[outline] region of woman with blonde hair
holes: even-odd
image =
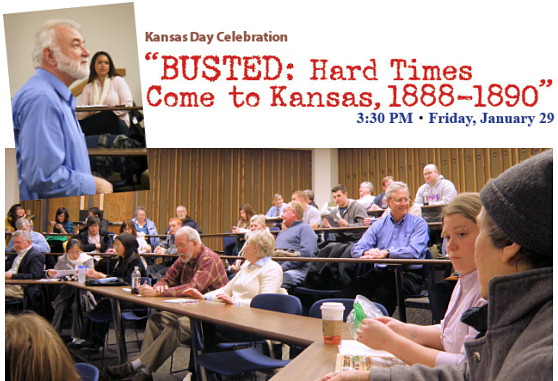
[[[287,293],[281,286],[283,279],[283,272],[280,265],[271,259],[275,248],[275,239],[270,232],[262,231],[258,231],[251,234],[247,241],[244,251],[244,256],[251,266],[242,266],[239,272],[226,286],[202,295],[196,288],[189,288],[182,293],[194,298],[219,301],[228,304],[233,304],[249,306],[251,301],[254,296],[262,293]]]
[[[58,334],[46,320],[33,312],[27,312],[20,315],[7,315],[5,323],[5,353],[6,379],[13,381],[27,381],[31,380],[54,381],[79,381],[80,377],[77,372],[73,361],[66,347]]]
[[[466,361],[465,342],[473,340],[479,332],[460,321],[461,315],[471,307],[478,307],[486,303],[480,294],[480,286],[478,280],[474,255],[475,241],[480,231],[475,220],[481,209],[481,201],[478,193],[464,193],[459,195],[441,211],[441,217],[443,224],[442,236],[447,240],[447,251],[455,269],[459,274],[459,280],[452,294],[450,303],[441,324],[425,326],[401,322],[389,317],[383,317],[363,322],[358,340],[376,349],[387,350],[408,364],[422,364],[432,367],[450,364],[458,364]]]
[[[257,231],[263,231],[270,232],[269,228],[267,228],[265,220],[265,216],[262,214],[258,214],[250,217],[250,231],[246,232],[244,237],[246,242],[252,234]],[[226,269],[231,273],[236,273],[239,271],[243,261],[239,259]],[[245,243],[239,253],[239,257],[244,257],[244,251],[246,247],[246,243]],[[244,261],[245,264],[249,261]]]

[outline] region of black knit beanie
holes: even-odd
[[[552,256],[553,248],[553,150],[548,150],[522,162],[507,170],[495,179],[491,179],[480,192],[481,201],[486,212],[510,240],[535,253],[546,256]]]

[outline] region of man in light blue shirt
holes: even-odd
[[[391,214],[373,223],[360,240],[356,243],[351,252],[353,258],[388,258],[425,259],[429,237],[427,223],[423,218],[409,214],[409,191],[407,185],[401,182],[393,182],[386,190],[387,203],[391,210]],[[394,312],[397,301],[395,287],[395,279],[393,271],[384,265],[376,264],[372,269],[351,284],[343,293],[347,296],[353,293],[359,293],[385,306],[391,316]],[[403,276],[403,294],[414,294],[420,292],[423,281],[420,264],[415,266],[408,266]]]
[[[29,232],[31,240],[32,245],[36,250],[41,253],[50,253],[51,251],[50,247],[43,235],[37,232],[31,231],[30,224],[28,220],[24,218],[21,218],[16,221],[16,227],[17,231],[24,231]],[[16,252],[14,244],[14,238],[13,235],[6,247],[5,253],[11,253]]]
[[[78,30],[78,25],[69,20],[52,20],[46,22],[37,35],[33,52],[33,60],[37,71],[15,95],[12,101],[12,111],[21,200],[84,195],[112,192],[112,185],[103,179],[92,176],[84,136],[75,115],[75,99],[68,87],[76,80],[87,77],[89,73],[88,61],[89,53]]]
[[[274,204],[268,211],[266,214],[266,217],[273,218],[277,217],[281,217],[283,212],[286,205],[283,201],[282,195],[278,193],[277,192],[274,196],[273,204]]]

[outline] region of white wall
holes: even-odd
[[[17,177],[17,167],[15,149],[11,148],[5,148],[5,188],[4,186],[5,193],[4,198],[5,202],[4,209],[4,215],[6,215],[10,207],[14,204],[19,203],[19,193]]]
[[[320,148],[312,150],[312,188],[315,194],[315,201],[320,209],[324,203],[331,201],[331,188],[337,184],[338,184],[338,149],[334,148]]]
[[[86,45],[92,56],[96,51],[107,51],[111,56],[117,68],[126,68],[127,72],[125,79],[130,87],[134,100],[138,106],[142,104],[134,11],[132,3],[63,9],[44,11],[8,14],[4,15],[4,23],[6,38],[6,47],[10,84],[10,91],[12,98],[17,91],[34,72],[31,56],[36,31],[49,19],[60,18],[70,19],[81,25],[80,31],[86,42]]]

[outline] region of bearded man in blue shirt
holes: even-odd
[[[393,182],[386,190],[386,197],[390,211],[389,215],[373,223],[363,236],[354,246],[350,255],[355,258],[370,258],[374,259],[389,258],[425,259],[429,238],[427,222],[422,218],[408,213],[410,203],[408,186],[401,182]],[[343,291],[344,297],[355,294],[361,294],[376,302],[383,304],[391,316],[394,312],[397,301],[395,278],[394,272],[384,265],[376,264],[367,273],[356,279]],[[402,288],[403,294],[414,294],[419,293],[424,280],[421,271],[422,265],[407,266],[407,270],[403,274]]]
[[[44,198],[89,195],[97,193],[112,193],[112,185],[105,180],[92,175],[84,136],[75,115],[75,99],[68,87],[76,80],[87,77],[89,73],[88,61],[89,53],[78,30],[79,26],[71,20],[48,20],[37,34],[33,54],[33,59],[36,70],[34,76],[27,81],[14,97],[12,103],[12,111],[19,181],[20,199],[25,200]]]

